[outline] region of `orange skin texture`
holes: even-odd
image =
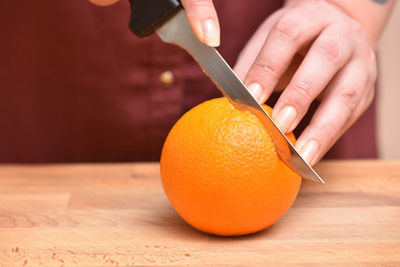
[[[262,124],[253,113],[236,110],[226,98],[217,98],[205,102],[195,107],[182,116],[172,128],[164,144],[160,163],[162,183],[167,197],[179,215],[188,223],[199,230],[208,233],[223,236],[231,236],[248,234],[263,230],[277,221],[280,217],[286,213],[296,198],[301,184],[301,178],[284,164],[279,158],[271,138]],[[294,142],[294,136],[291,132],[287,137]],[[263,106],[270,114],[271,107]]]

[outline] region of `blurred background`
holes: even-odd
[[[380,42],[378,51],[379,57],[380,72],[379,91],[377,95],[378,107],[378,137],[380,157],[388,159],[393,158],[400,158],[400,143],[399,139],[400,135],[400,51],[400,31],[399,27],[400,23],[400,6],[397,2],[395,8],[390,18],[389,22]]]

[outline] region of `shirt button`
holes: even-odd
[[[159,75],[159,79],[161,83],[164,87],[168,87],[172,85],[174,83],[175,79],[175,78],[172,72],[168,70],[163,72]]]

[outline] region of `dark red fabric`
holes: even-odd
[[[188,109],[203,101],[220,95],[195,62],[180,48],[161,42],[157,36],[139,40],[129,32],[127,26],[129,14],[128,1],[121,1],[113,6],[105,8],[93,6],[85,0],[52,1],[48,0],[24,1],[0,1],[0,162],[93,162],[116,161],[146,161],[159,159],[163,141],[174,122]],[[250,6],[247,1],[216,0],[215,4],[219,15],[222,31],[221,53],[232,66],[239,52],[260,23],[270,14],[282,5],[282,1],[253,0]],[[363,119],[338,144],[332,151],[331,156],[339,157],[352,156],[375,156],[374,121],[373,106]],[[159,74],[167,70],[173,71],[176,80],[172,87],[164,87],[159,80]]]

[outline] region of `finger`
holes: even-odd
[[[233,69],[240,79],[243,81],[251,66],[254,62],[272,28],[277,21],[281,16],[284,10],[281,9],[270,16],[264,22],[256,31],[248,41],[245,46],[242,50],[239,55],[236,63]]]
[[[90,0],[88,1],[96,5],[101,6],[108,6],[113,4],[119,1],[120,0]]]
[[[323,100],[312,118],[310,123],[300,136],[296,143],[296,148],[307,162],[313,165],[318,161],[344,132],[363,112],[369,104],[371,100],[371,91],[373,91],[370,79],[370,71],[364,62],[360,61],[354,61],[345,66],[327,88],[327,92]]]
[[[320,12],[306,7],[293,8],[282,15],[272,29],[256,59],[250,69],[244,81],[250,91],[259,91],[253,94],[262,102],[269,97],[279,80],[290,64],[295,54],[306,44],[316,37],[326,26],[326,22]]]
[[[272,115],[273,118],[283,132],[287,133],[293,130],[304,116],[313,100],[322,92],[331,80],[343,66],[352,56],[354,49],[354,45],[350,38],[347,38],[348,35],[343,26],[332,25],[325,29],[312,45],[308,53],[287,87],[283,92],[275,106]]]
[[[181,0],[182,4],[185,9],[186,16],[193,31],[200,41],[210,46],[215,47],[219,46],[220,42],[220,29],[216,11],[213,4],[212,0]]]

